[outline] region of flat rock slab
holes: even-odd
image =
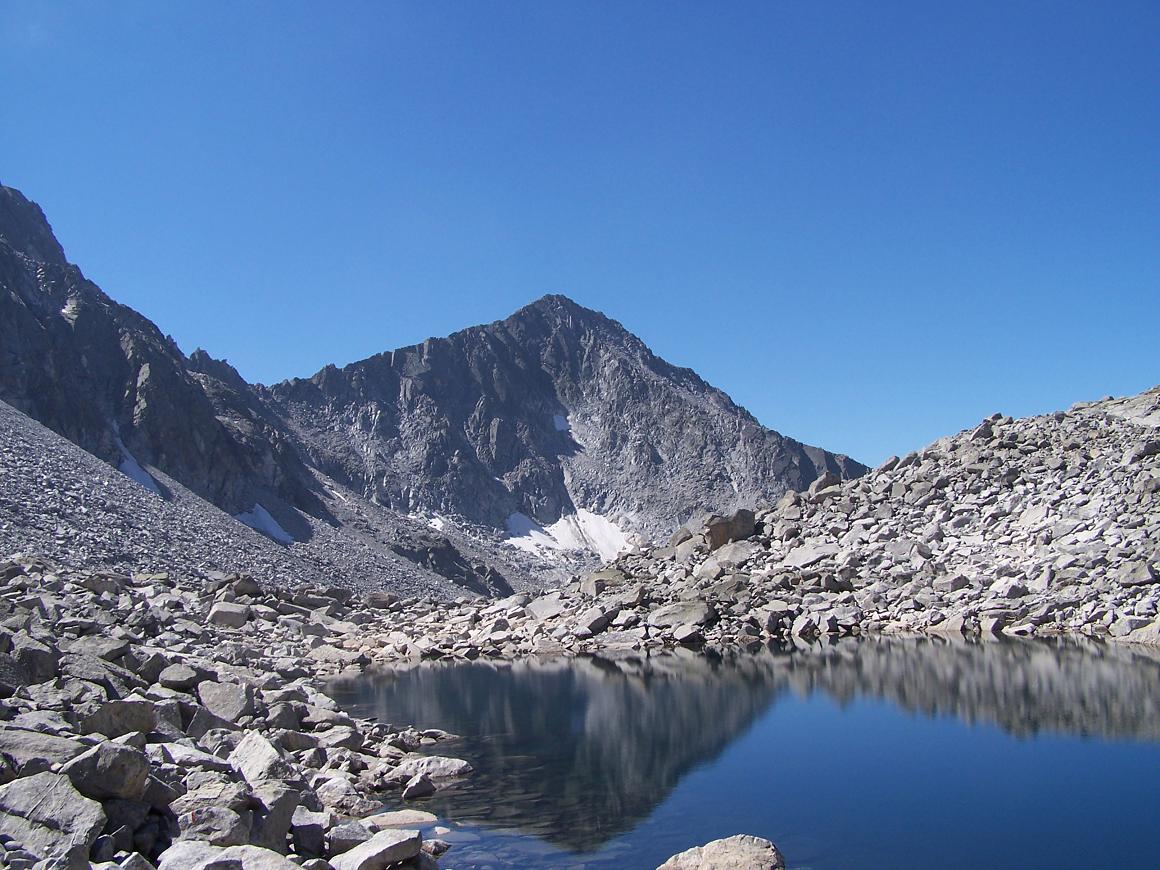
[[[469,762],[459,759],[441,756],[424,756],[407,759],[400,763],[392,772],[392,776],[397,779],[409,778],[422,774],[434,779],[464,776],[471,773],[473,769]]]
[[[197,841],[179,841],[161,854],[158,870],[293,870],[300,870],[300,866],[284,856],[270,850],[250,845],[219,847]]]
[[[62,764],[81,754],[88,748],[86,744],[73,739],[26,729],[0,725],[0,750],[14,762],[18,770],[27,773],[41,772],[56,764]]]
[[[0,787],[0,832],[20,843],[27,850],[41,858],[62,859],[69,868],[87,868],[90,849],[106,823],[106,816],[100,804],[81,795],[65,775],[45,772],[19,779]]]
[[[682,625],[700,626],[705,625],[713,619],[713,609],[704,601],[687,601],[667,605],[657,608],[648,615],[648,624],[658,627],[666,627]]]
[[[783,560],[782,564],[788,567],[801,568],[806,568],[838,553],[838,546],[829,544],[822,544],[815,546],[801,546],[790,552]]]
[[[388,866],[414,857],[419,854],[423,838],[418,830],[401,830],[389,829],[376,834],[369,840],[330,860],[333,870],[385,870]]]
[[[374,830],[381,830],[391,828],[421,828],[438,823],[438,816],[425,811],[410,809],[401,809],[376,814],[362,819],[362,823]]]
[[[692,848],[668,859],[658,870],[785,870],[784,858],[771,841],[748,835],[736,835],[731,837],[712,841],[702,846]]]

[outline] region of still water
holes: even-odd
[[[445,868],[654,868],[673,853],[718,837],[747,832],[773,840],[797,870],[947,868],[1160,868],[1160,652],[1088,642],[968,642],[922,639],[857,641],[720,658],[683,653],[646,657],[533,659],[515,663],[423,664],[334,683],[335,698],[349,710],[384,721],[445,729],[463,737],[437,750],[468,759],[478,771],[467,783],[416,804],[450,822],[453,848],[441,862]]]

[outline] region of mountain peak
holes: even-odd
[[[541,297],[515,311],[508,319],[523,319],[531,315],[555,317],[566,316],[579,316],[584,318],[595,317],[605,317],[601,312],[582,306],[566,295],[552,292]]]
[[[0,184],[0,240],[4,241],[14,250],[35,261],[55,265],[67,265],[64,253],[39,205],[25,197],[19,190]]]

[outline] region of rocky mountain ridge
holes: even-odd
[[[354,363],[343,368],[327,367],[310,379],[284,382],[264,392],[292,426],[314,463],[339,480],[401,510],[446,511],[501,528],[514,512],[546,525],[583,509],[624,520],[627,526],[652,535],[684,519],[705,502],[729,507],[803,488],[823,472],[855,477],[865,469],[846,457],[803,445],[766,428],[691,371],[668,365],[619,324],[560,295],[546,296],[503,320]]]
[[[707,507],[720,510],[806,486],[821,473],[855,476],[865,469],[850,459],[801,444],[766,428],[691,372],[665,364],[618,324],[561,296],[548,296],[499,321],[268,388],[247,383],[229,364],[199,350],[187,356],[147,318],[115,302],[68,261],[39,207],[12,188],[0,186],[0,399],[166,497],[163,476],[280,543],[296,546],[327,528],[357,534],[367,522],[384,532],[355,546],[382,546],[471,589],[504,589],[492,575],[530,575],[587,559],[595,552],[612,557],[632,533],[651,535]],[[526,552],[497,545],[507,535]]]

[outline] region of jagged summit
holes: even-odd
[[[35,261],[56,265],[65,265],[66,260],[63,250],[55,237],[46,217],[38,205],[25,197],[20,191],[0,184],[0,239],[16,251]]]
[[[668,365],[621,324],[556,293],[525,306],[507,318],[392,351],[338,368],[328,366],[307,380],[288,381],[270,388],[269,395],[320,468],[373,500],[406,511],[430,511],[462,516],[493,526],[532,530],[581,517],[627,532],[658,533],[703,508],[725,509],[743,501],[774,499],[788,488],[802,488],[829,470],[847,478],[864,469],[846,457],[811,448],[768,429],[689,369]]]

